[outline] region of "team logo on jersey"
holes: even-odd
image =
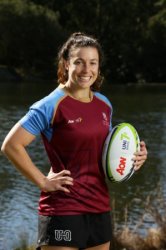
[[[79,118],[72,120],[68,120],[68,124],[77,123],[81,123],[83,119],[81,117],[77,117]]]
[[[108,126],[109,126],[109,122],[107,116],[105,112],[102,112],[102,116],[103,120],[102,119],[103,125]]]

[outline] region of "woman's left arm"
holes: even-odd
[[[144,163],[146,161],[148,152],[147,151],[146,145],[144,141],[141,141],[140,144],[140,151],[139,151],[135,153],[135,157],[133,158],[134,162],[134,167],[135,165],[134,169],[136,170],[139,170]]]

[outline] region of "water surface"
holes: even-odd
[[[118,86],[104,86],[103,91],[109,98],[113,106],[113,125],[123,122],[129,122],[133,124],[139,132],[141,139],[145,140],[148,148],[148,160],[143,168],[126,183],[118,184],[108,183],[109,187],[112,204],[116,221],[116,228],[121,227],[126,224],[124,214],[126,214],[127,222],[130,227],[134,228],[140,219],[144,221],[137,230],[140,234],[144,235],[150,226],[156,226],[153,218],[147,211],[148,197],[151,197],[153,206],[157,206],[162,212],[161,199],[166,198],[166,189],[165,178],[166,180],[165,162],[166,152],[165,148],[166,142],[166,86],[159,85],[151,86]],[[11,250],[20,245],[21,238],[26,238],[29,243],[34,243],[36,239],[37,229],[37,210],[39,194],[39,189],[25,179],[11,164],[4,156],[0,155],[0,189],[1,193],[0,200],[0,250]],[[17,84],[1,84],[0,89],[0,145],[9,130],[25,113],[30,105],[51,92],[55,86],[48,84]],[[48,161],[39,137],[28,149],[31,156],[35,163],[44,172],[48,172]]]

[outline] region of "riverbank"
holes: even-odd
[[[22,69],[18,68],[9,67],[4,65],[0,65],[0,84],[2,84],[8,82],[39,82],[51,80],[53,81],[56,75],[56,71],[55,73],[50,71],[51,72],[38,72],[26,71]]]
[[[18,68],[9,67],[4,65],[0,65],[0,84],[2,84],[8,82],[41,82],[50,81],[55,81],[56,75],[56,69],[55,72],[47,72],[49,71],[43,72],[38,72],[26,71],[22,69]],[[161,82],[155,83],[156,82],[148,83],[142,79],[140,81],[139,78],[137,82],[130,83],[132,82],[125,83],[122,85],[133,86],[133,85],[140,86],[156,86],[154,85],[161,86],[166,86],[166,84],[165,82]],[[112,83],[110,84],[114,84],[116,83]]]

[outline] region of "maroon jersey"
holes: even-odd
[[[70,193],[66,193],[62,191],[48,192],[41,192],[41,195],[39,203],[39,213],[43,215],[70,215],[88,213],[94,212],[97,213],[108,211],[110,210],[109,192],[105,180],[104,173],[102,167],[102,148],[107,135],[111,127],[111,118],[112,110],[111,105],[107,98],[101,94],[94,92],[92,101],[87,103],[78,101],[66,94],[63,89],[57,89],[48,96],[32,106],[27,114],[21,121],[23,127],[33,134],[41,133],[45,147],[53,172],[59,172],[64,169],[70,170],[71,176],[74,180],[74,186],[68,186]]]

